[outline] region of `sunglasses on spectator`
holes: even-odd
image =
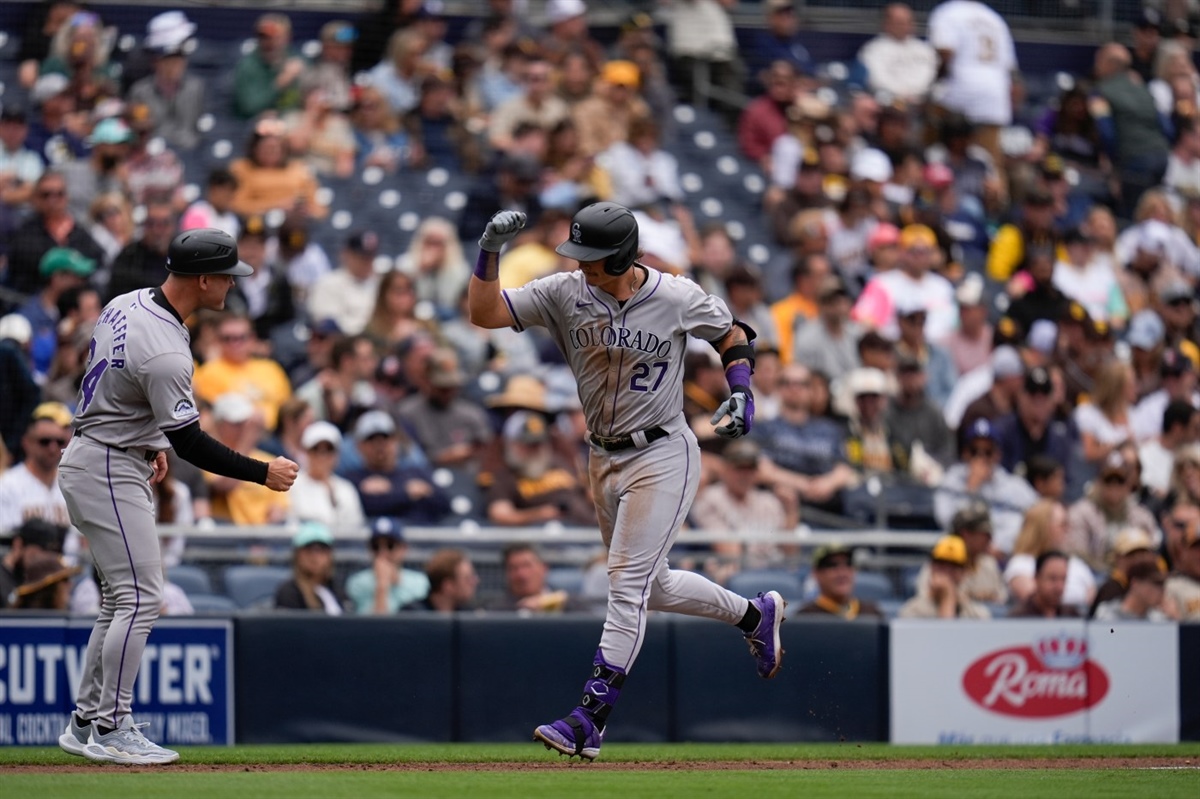
[[[38,197],[47,199],[54,198],[61,198],[66,196],[66,189],[50,190],[43,189],[38,191]]]
[[[376,433],[368,436],[364,439],[367,442],[377,442],[383,440],[389,440],[393,437],[387,433]]]
[[[1171,526],[1178,528],[1188,528],[1191,522],[1186,518],[1182,519],[1173,517],[1167,517],[1166,521]]]
[[[1109,474],[1102,477],[1102,482],[1106,485],[1124,485],[1127,481],[1127,477],[1120,474]]]
[[[315,445],[308,450],[310,453],[317,454],[331,454],[336,452],[337,450],[332,444],[326,443],[320,443]]]
[[[57,437],[40,437],[34,440],[40,447],[47,447],[53,444],[61,448],[66,447],[70,439]]]
[[[985,445],[981,446],[973,446],[968,449],[970,456],[981,456],[990,458],[994,456],[996,451],[994,447],[989,445]]]
[[[240,334],[225,334],[221,335],[220,340],[225,343],[243,343],[249,341],[250,337],[249,333],[242,333]]]

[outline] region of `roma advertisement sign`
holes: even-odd
[[[1092,623],[1074,620],[1032,621],[1027,620],[957,621],[899,620],[891,623],[891,740],[895,743],[1063,743],[1094,742],[1174,742],[1178,740],[1178,630],[1174,624],[1132,623]]]

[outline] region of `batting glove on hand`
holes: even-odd
[[[479,243],[480,249],[490,252],[497,253],[525,227],[527,217],[525,213],[517,211],[500,211],[494,215],[488,223]]]
[[[725,425],[717,427],[715,431],[718,436],[731,439],[740,437],[750,432],[752,425],[754,413],[754,401],[752,393],[747,389],[740,387],[735,389],[729,399],[725,400],[713,415],[711,422],[715,427],[721,419],[728,415],[730,421]]]

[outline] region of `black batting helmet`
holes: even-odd
[[[585,207],[576,213],[572,221],[570,238],[556,248],[556,252],[566,257],[581,261],[595,261],[604,260],[604,271],[612,276],[621,275],[629,269],[637,256],[638,244],[638,224],[632,213],[626,207],[610,202],[598,202]]]
[[[228,233],[218,229],[207,228],[184,231],[175,236],[169,246],[166,269],[170,272],[183,275],[215,275],[250,276],[254,271],[251,266],[239,260],[236,242]]]

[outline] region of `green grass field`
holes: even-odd
[[[53,749],[0,749],[0,789],[6,797],[77,797],[83,799],[166,797],[215,799],[373,797],[495,797],[499,799],[681,797],[779,799],[842,797],[905,797],[1104,799],[1140,797],[1195,799],[1200,793],[1200,744],[1125,746],[1014,747],[897,747],[879,744],[606,745],[597,763],[569,762],[531,743],[496,745],[361,745],[249,746],[183,749],[180,766],[129,768],[91,764]]]

